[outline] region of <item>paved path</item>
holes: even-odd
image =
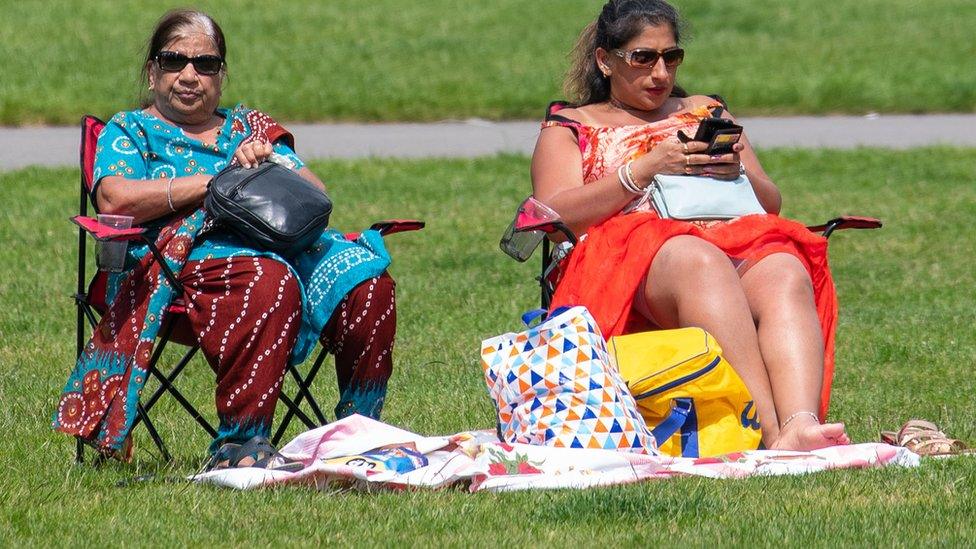
[[[406,158],[433,157],[473,157],[503,152],[531,154],[540,124],[534,121],[498,123],[480,120],[425,124],[285,124],[295,134],[300,154],[306,159],[329,158],[394,157]],[[899,149],[938,144],[976,147],[976,114],[952,114],[948,115],[887,115],[811,117],[753,118],[740,119],[752,142],[758,147],[851,148],[861,146],[872,146]],[[33,165],[56,166],[77,166],[79,128],[0,128],[0,171]]]

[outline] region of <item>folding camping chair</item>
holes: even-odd
[[[98,316],[107,310],[107,304],[102,301],[108,274],[100,271],[91,279],[86,291],[86,233],[103,242],[114,241],[140,241],[146,243],[162,267],[164,276],[181,297],[182,288],[174,273],[168,268],[154,242],[147,236],[144,228],[117,229],[98,223],[96,219],[88,216],[88,203],[92,185],[96,141],[106,123],[93,116],[87,115],[81,120],[80,177],[79,215],[70,218],[78,227],[78,267],[77,290],[73,297],[77,307],[76,359],[82,354],[86,339],[85,320],[94,330]],[[166,462],[172,458],[148,413],[164,393],[169,393],[200,426],[212,437],[216,437],[217,431],[176,387],[174,382],[199,349],[191,334],[184,334],[174,331],[186,309],[182,298],[177,298],[167,309],[167,320],[161,330],[158,343],[148,365],[148,373],[159,381],[159,387],[148,399],[142,398],[137,406],[137,417],[133,429],[140,423],[144,423],[150,436]],[[308,429],[329,423],[311,392],[311,386],[327,354],[323,347],[305,376],[295,365],[286,367],[296,383],[296,394],[290,397],[282,391],[280,398],[287,410],[272,438],[273,445],[279,442],[293,417],[297,417]],[[426,223],[416,220],[388,220],[373,224],[371,228],[385,235],[422,229]],[[189,350],[165,376],[157,364],[167,345],[171,341],[187,346]],[[79,438],[76,445],[76,462],[83,462],[84,442]],[[308,416],[301,408],[303,401],[307,402],[315,419]],[[348,238],[355,239],[359,234],[348,234]]]

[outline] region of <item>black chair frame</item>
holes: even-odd
[[[165,393],[169,393],[201,427],[211,437],[217,437],[217,431],[177,388],[174,383],[183,370],[199,350],[199,346],[191,346],[171,370],[165,375],[159,368],[159,361],[172,335],[176,318],[181,312],[178,307],[169,309],[169,317],[162,328],[156,347],[147,367],[149,374],[159,382],[159,387],[147,398],[141,398],[137,406],[137,417],[133,429],[142,422],[165,461],[172,461],[172,457],[150,417],[150,411]],[[86,322],[93,331],[98,321],[87,285],[86,262],[87,244],[86,233],[91,232],[79,221],[87,218],[89,199],[85,161],[92,158],[90,147],[94,146],[90,125],[104,126],[103,121],[91,116],[82,118],[81,174],[78,216],[70,219],[79,225],[78,238],[78,272],[76,293],[72,295],[76,305],[76,361],[82,354],[86,340]],[[285,432],[291,420],[296,417],[309,429],[329,423],[311,392],[311,386],[327,354],[326,350],[322,348],[308,374],[303,375],[296,365],[288,365],[287,369],[296,383],[297,391],[293,398],[281,392],[279,400],[286,405],[287,410],[272,438],[272,443],[277,444]],[[141,234],[137,238],[127,237],[128,241],[138,239],[148,244],[150,249],[163,269],[163,274],[179,296],[183,296],[183,288],[173,273],[162,259],[159,251],[152,240]],[[84,461],[84,441],[79,437],[76,442],[75,459],[78,464]],[[304,412],[300,407],[303,401],[307,402],[314,419]],[[113,240],[109,238],[99,238],[93,234],[97,240]]]

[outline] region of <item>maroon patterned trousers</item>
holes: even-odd
[[[215,399],[219,423],[218,434],[211,447],[212,452],[225,442],[243,442],[257,435],[268,436],[284,378],[288,359],[301,325],[301,300],[298,280],[286,265],[270,258],[238,256],[187,262],[179,278],[185,289],[186,314],[176,328],[186,338],[188,328],[216,375]],[[337,419],[356,413],[379,419],[392,369],[392,352],[396,328],[395,281],[385,273],[359,284],[340,302],[320,336],[323,346],[334,355],[340,396],[335,411]]]

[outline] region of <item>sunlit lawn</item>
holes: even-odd
[[[604,0],[497,0],[490,2],[435,0],[404,2],[399,0],[294,2],[279,0],[202,0],[193,4],[212,13],[227,33],[230,77],[225,87],[225,104],[242,100],[283,120],[408,120],[540,118],[547,102],[563,97],[559,86],[568,66],[568,53],[584,25],[595,18]],[[737,114],[908,112],[973,112],[976,107],[975,39],[976,5],[970,0],[831,0],[825,3],[806,0],[675,0],[689,24],[686,59],[678,80],[692,92],[724,94]],[[138,0],[0,0],[0,50],[3,60],[0,81],[0,124],[74,123],[87,111],[106,117],[134,102],[145,86],[137,79],[151,26],[166,8],[185,5],[171,0],[149,3]]]
[[[920,469],[833,472],[804,477],[716,481],[689,478],[586,491],[556,491],[496,495],[455,490],[400,493],[322,493],[296,489],[246,492],[152,481],[119,488],[116,482],[151,472],[161,478],[188,474],[197,468],[209,440],[168,398],[154,413],[177,461],[169,467],[160,461],[143,429],[138,429],[136,463],[98,468],[72,465],[72,439],[49,431],[49,418],[72,361],[74,310],[68,295],[74,286],[76,233],[66,219],[77,205],[75,171],[34,169],[0,175],[0,366],[2,497],[0,501],[0,545],[191,545],[229,544],[507,545],[794,544],[968,544],[976,534],[976,458],[924,463]],[[763,152],[764,164],[784,189],[787,215],[812,223],[843,212],[873,215],[886,220],[882,231],[838,233],[832,240],[832,263],[842,305],[832,419],[846,421],[856,441],[877,441],[878,432],[917,416],[934,420],[957,437],[976,442],[974,301],[976,242],[967,234],[976,210],[973,150],[926,149],[907,152]],[[421,217],[429,223],[425,232],[391,236],[400,318],[393,380],[384,420],[428,435],[491,427],[494,416],[477,362],[480,339],[517,328],[519,313],[536,305],[535,261],[519,265],[500,253],[496,242],[527,186],[527,158],[502,157],[471,161],[372,161],[312,164],[328,183],[336,205],[334,225],[352,230],[384,217]],[[213,376],[199,359],[188,368],[181,385],[197,404],[212,415]],[[334,374],[325,372],[316,385],[320,400],[328,410],[335,401]]]

